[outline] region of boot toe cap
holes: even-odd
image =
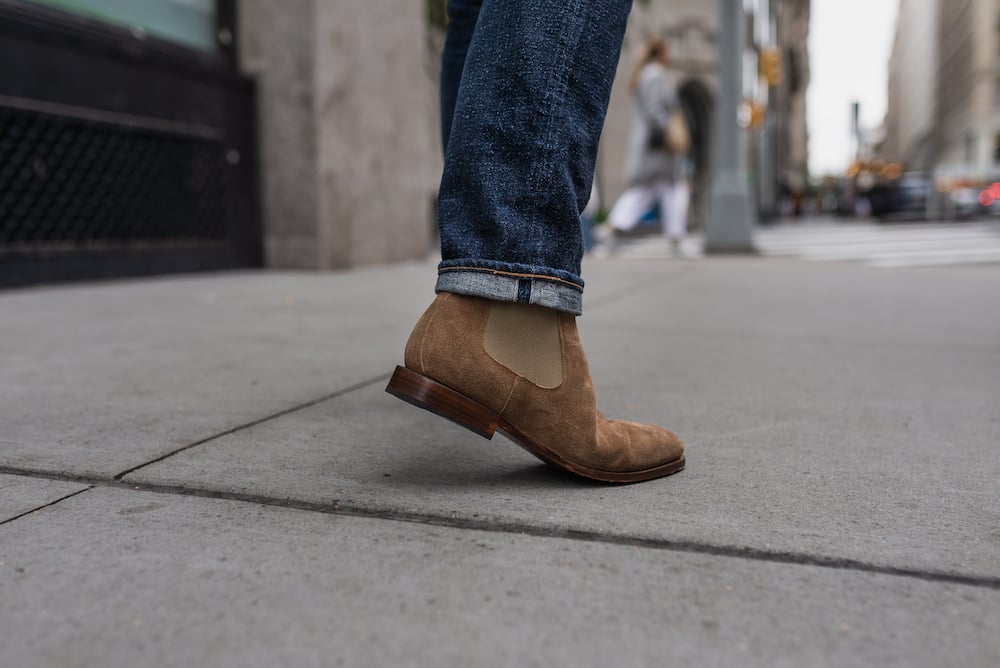
[[[616,470],[636,470],[657,467],[683,458],[685,448],[678,436],[668,429],[648,424],[614,420],[610,420],[607,424],[608,430],[619,443],[627,443],[627,447],[617,447],[620,456],[613,464]]]

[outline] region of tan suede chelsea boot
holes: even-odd
[[[609,482],[637,482],[675,473],[684,468],[684,446],[674,433],[656,426],[606,419],[597,409],[593,386],[573,315],[537,306],[494,301],[449,293],[440,293],[418,322],[406,346],[404,365],[397,367],[385,391],[412,404],[449,419],[489,439],[498,430],[543,461],[586,478]]]

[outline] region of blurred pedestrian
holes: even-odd
[[[581,239],[580,214],[590,196],[599,140],[632,0],[450,0],[447,36],[442,60],[441,107],[445,159],[438,206],[442,251],[435,300],[418,322],[405,348],[404,365],[396,368],[386,391],[489,438],[498,429],[542,460],[576,474],[598,480],[624,482],[644,480],[676,472],[684,467],[683,445],[671,431],[653,426],[606,419],[598,410],[575,318],[582,312]]]
[[[658,205],[663,232],[676,252],[680,249],[680,243],[686,235],[690,193],[687,164],[690,137],[676,87],[668,70],[670,55],[668,43],[660,39],[651,39],[642,44],[628,83],[633,103],[632,129],[629,137],[626,155],[626,175],[629,186],[616,202],[608,217],[612,233],[633,229],[650,210]]]

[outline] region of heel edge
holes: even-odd
[[[484,406],[445,386],[404,366],[397,366],[385,389],[386,392],[406,402],[445,418],[476,433],[484,438],[491,439],[499,425],[499,416]]]

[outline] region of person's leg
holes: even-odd
[[[671,235],[671,184],[668,182],[656,182],[653,188],[655,199],[658,205],[659,213],[659,219],[663,236],[669,239]]]
[[[653,186],[642,185],[630,187],[618,198],[608,216],[608,223],[613,230],[626,231],[633,229],[651,208],[656,200],[657,194]]]
[[[419,320],[406,345],[403,366],[397,367],[386,389],[397,397],[454,421],[488,438],[498,429],[544,461],[580,475],[598,480],[628,482],[668,475],[684,468],[683,446],[673,432],[657,427],[607,419],[599,412],[575,320],[582,306],[580,213],[590,194],[596,151],[630,0],[484,0],[465,58],[446,144],[445,168],[439,200],[443,260],[439,268],[436,299]],[[456,68],[470,22],[455,27],[457,31],[448,65]],[[442,112],[447,116],[450,93],[442,92]],[[452,9],[470,4],[453,0]]]
[[[581,313],[583,282],[580,273],[582,250],[579,216],[590,194],[598,144],[620,51],[631,0],[484,0],[466,57],[451,122],[438,205],[442,253],[437,290],[507,301],[537,304],[573,313]],[[467,3],[452,0],[451,10],[463,9]]]
[[[686,236],[687,230],[687,221],[689,202],[689,188],[686,180],[680,179],[668,187],[665,199],[665,205],[668,213],[666,221],[666,233],[670,239],[678,242]]]

